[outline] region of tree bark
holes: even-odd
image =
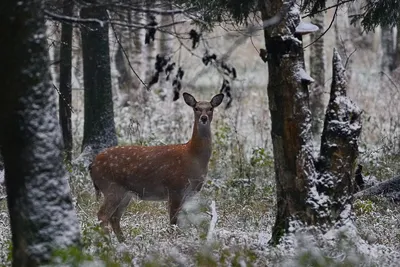
[[[82,152],[88,152],[92,156],[103,149],[117,144],[116,130],[115,129],[113,108],[109,48],[108,23],[102,26],[97,23],[92,23],[81,29],[83,62],[84,82],[85,91],[84,94],[84,135],[82,145]],[[82,18],[96,18],[102,21],[108,20],[107,10],[101,7],[90,6],[82,8],[80,13]]]
[[[324,41],[324,37],[320,37],[321,33],[324,32],[324,13],[320,12],[311,19],[311,23],[319,27],[319,31],[311,34],[311,42],[315,42],[311,45],[310,58],[310,74],[314,79],[314,83],[310,87],[310,104],[312,116],[312,132],[315,140],[319,140],[321,134],[323,122],[324,107],[323,102],[323,98],[325,79],[325,62]]]
[[[70,162],[72,157],[72,144],[73,144],[71,115],[72,99],[72,89],[71,87],[72,83],[71,79],[72,63],[72,34],[73,28],[71,24],[67,23],[63,23],[61,33],[60,58],[60,82],[59,89],[60,87],[59,106],[59,116],[63,139],[64,145],[64,151],[66,160]],[[67,0],[63,0],[63,14],[66,16],[73,16],[73,2]]]
[[[323,230],[335,224],[345,221],[350,218],[349,193],[351,198],[352,192],[347,190],[352,185],[351,180],[357,153],[357,139],[361,130],[359,115],[360,111],[345,95],[346,82],[344,70],[337,52],[334,52],[333,79],[331,90],[331,97],[327,111],[322,139],[321,156],[318,161],[312,157],[311,116],[309,105],[308,79],[303,75],[304,59],[301,37],[296,32],[296,28],[300,21],[300,13],[297,6],[293,2],[281,0],[265,0],[260,4],[263,22],[280,13],[283,17],[279,24],[265,29],[264,34],[268,59],[269,82],[268,87],[269,106],[272,123],[271,135],[273,144],[274,164],[276,179],[277,203],[277,210],[276,219],[270,243],[277,244],[285,233],[292,231],[296,231],[298,226],[317,225]]]
[[[8,206],[10,217],[13,247],[13,266],[38,266],[48,263],[55,251],[72,246],[78,245],[80,237],[78,220],[72,204],[67,174],[62,162],[62,139],[57,117],[56,96],[50,82],[48,49],[45,34],[44,1],[35,0],[21,2],[15,1],[8,1],[0,10],[0,22],[2,26],[2,37],[0,43],[0,61],[4,63],[0,68],[0,78],[5,89],[0,100],[0,142],[4,159]]]

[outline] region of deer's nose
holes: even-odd
[[[208,118],[207,116],[203,115],[200,117],[201,122],[204,124],[207,122]]]

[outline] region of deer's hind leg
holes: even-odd
[[[129,204],[132,197],[132,193],[130,192],[126,192],[125,195],[117,208],[110,218],[110,223],[113,230],[116,235],[119,242],[124,242],[125,238],[124,239],[123,233],[120,226],[120,221],[122,216],[126,209]]]
[[[108,186],[107,190],[102,190],[104,195],[104,199],[103,203],[98,212],[98,218],[100,222],[100,225],[106,233],[109,233],[108,227],[110,220],[111,217],[121,204],[122,201],[127,193],[127,190],[120,186],[114,183]]]
[[[180,211],[182,207],[183,201],[184,200],[183,197],[179,194],[173,195],[173,194],[169,196],[168,203],[169,212],[170,220],[170,224],[173,225],[177,225],[178,223],[178,216]]]

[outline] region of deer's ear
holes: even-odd
[[[221,104],[224,97],[224,94],[220,93],[220,94],[215,95],[210,102],[213,107],[216,107],[220,105]]]
[[[184,92],[183,95],[184,100],[186,104],[194,108],[197,102],[196,100],[191,94]]]

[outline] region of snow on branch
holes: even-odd
[[[84,18],[69,16],[62,15],[46,10],[44,12],[49,19],[57,20],[57,21],[73,23],[80,24],[93,23],[97,23],[102,27],[104,27],[104,23],[105,24],[109,22],[113,23],[114,25],[132,28],[139,29],[155,29],[160,30],[164,28],[166,28],[179,24],[183,24],[187,22],[189,22],[189,20],[174,21],[174,22],[163,25],[160,25],[156,27],[140,23],[128,23],[123,21],[115,20],[109,20],[105,21],[93,18]]]
[[[195,10],[193,7],[184,9],[182,8],[171,9],[167,10],[159,8],[148,8],[136,7],[131,5],[123,4],[118,4],[114,3],[110,5],[112,6],[111,7],[117,8],[121,8],[125,10],[130,10],[136,12],[144,13],[148,13],[160,15],[174,15],[187,13]]]
[[[49,18],[52,19],[64,22],[77,23],[97,23],[102,27],[103,27],[105,22],[101,20],[93,18],[89,18],[85,19],[76,17],[66,16],[54,13],[50,11],[46,10],[44,10],[45,15]]]

